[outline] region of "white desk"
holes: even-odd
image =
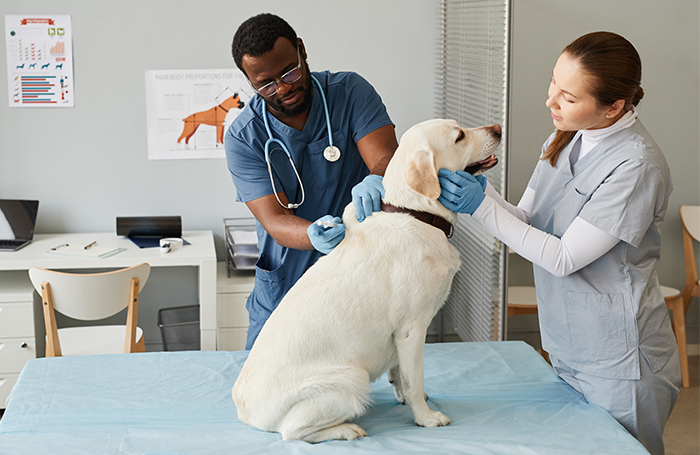
[[[158,248],[139,248],[127,238],[110,233],[44,234],[36,235],[32,243],[16,252],[0,252],[0,271],[27,270],[34,266],[51,269],[82,269],[105,268],[122,268],[146,262],[155,267],[193,266],[198,267],[199,289],[201,344],[201,350],[217,350],[217,312],[216,308],[217,290],[217,262],[212,231],[183,231],[182,237],[191,244],[162,255]],[[96,240],[98,245],[104,247],[121,247],[127,250],[106,258],[87,258],[45,253],[52,248],[65,243],[72,245],[86,245]]]

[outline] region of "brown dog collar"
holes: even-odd
[[[400,207],[393,206],[382,201],[381,204],[381,211],[391,213],[406,213],[423,222],[439,229],[443,231],[448,238],[452,237],[454,230],[453,224],[441,217],[427,212],[418,211]]]

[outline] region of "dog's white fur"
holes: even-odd
[[[364,413],[369,403],[370,383],[388,370],[397,399],[408,404],[418,425],[428,427],[448,425],[451,421],[440,412],[429,410],[423,390],[423,349],[427,328],[447,297],[453,277],[460,265],[459,254],[442,231],[403,213],[375,212],[361,223],[357,221],[353,205],[349,203],[342,216],[347,229],[344,240],[328,255],[318,260],[289,291],[263,327],[233,388],[232,395],[237,407],[239,420],[264,430],[280,432],[285,440],[298,439],[313,443],[331,439],[352,439],[366,435],[364,430],[348,421]],[[500,142],[500,131],[493,127],[466,129],[449,120],[432,120],[415,125],[405,133],[384,177],[385,203],[436,214],[454,223],[457,216],[437,201],[440,191],[437,175],[441,167],[455,171],[488,157]]]

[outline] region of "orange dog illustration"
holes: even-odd
[[[184,123],[183,132],[176,142],[180,143],[184,137],[186,145],[195,133],[198,128],[201,124],[216,126],[217,130],[217,143],[223,144],[224,124],[225,117],[229,110],[235,107],[239,109],[243,108],[245,104],[240,99],[237,92],[232,97],[228,98],[219,105],[208,110],[195,113],[182,120]]]

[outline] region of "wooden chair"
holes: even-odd
[[[677,341],[681,367],[682,386],[686,388],[690,387],[688,364],[687,345],[685,325],[685,312],[683,306],[683,299],[681,291],[677,289],[665,286],[660,286],[667,308],[672,311],[673,315],[672,323],[672,327]]]
[[[535,288],[534,286],[509,286],[508,291],[507,317],[524,314],[537,314],[537,302]]]
[[[689,387],[690,383],[688,369],[687,348],[685,336],[685,315],[688,310],[693,297],[700,297],[700,284],[698,278],[694,247],[693,241],[700,242],[700,206],[693,206],[685,205],[679,207],[680,217],[682,224],[686,278],[686,282],[680,298],[675,297],[682,302],[675,301],[675,306],[678,310],[673,312],[674,316],[674,333],[676,334],[681,360],[683,387]]]
[[[139,293],[147,281],[150,271],[150,265],[145,263],[113,272],[90,274],[77,274],[53,271],[35,267],[29,269],[29,275],[33,285],[42,298],[42,303],[47,336],[46,356],[78,355],[145,352],[142,329],[137,326]],[[57,328],[54,310],[74,319],[86,321],[94,321],[115,315],[128,306],[126,325],[102,325],[82,327]]]
[[[507,316],[538,314],[537,304],[536,291],[534,286],[510,286],[508,289],[507,300],[508,298],[507,309]],[[547,352],[541,349],[539,351],[542,356],[549,362],[549,357]]]

